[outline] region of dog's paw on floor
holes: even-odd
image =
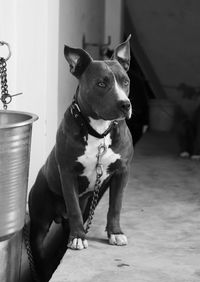
[[[88,242],[86,239],[82,240],[81,238],[75,238],[68,243],[68,247],[73,250],[82,250],[88,248]]]
[[[123,234],[111,234],[109,238],[109,244],[113,245],[122,246],[127,245],[128,243],[127,237]]]

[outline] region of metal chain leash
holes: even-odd
[[[103,166],[101,161],[104,154],[106,153],[107,149],[106,145],[105,144],[105,137],[104,139],[104,143],[99,145],[98,150],[97,158],[96,171],[96,180],[95,182],[93,196],[92,201],[90,207],[89,214],[86,227],[85,230],[86,234],[87,234],[90,228],[94,216],[94,212],[98,202],[100,188],[101,186],[101,178],[103,175]]]
[[[101,180],[99,179],[102,177],[98,176],[97,175],[96,182],[94,188],[93,196],[92,201],[90,207],[89,214],[86,227],[85,230],[86,235],[89,231],[90,227],[92,223],[93,218],[95,209],[97,205],[99,193],[100,188],[100,184]]]

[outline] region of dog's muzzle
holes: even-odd
[[[124,116],[126,118],[130,119],[131,117],[132,112],[132,108],[131,104],[129,100],[120,100],[118,103],[118,108],[120,111]]]

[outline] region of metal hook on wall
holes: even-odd
[[[99,51],[99,56],[102,57],[104,56],[106,52],[108,47],[111,43],[111,36],[108,36],[107,43],[92,43],[86,42],[85,34],[84,36],[83,34],[82,42],[82,46],[84,50],[89,46],[98,47]]]
[[[6,106],[12,102],[12,97],[14,97],[22,94],[23,93],[19,93],[12,95],[10,95],[8,91],[7,74],[7,61],[11,56],[11,49],[9,43],[8,43],[4,41],[0,41],[0,46],[2,46],[6,45],[8,50],[8,54],[5,58],[0,56],[0,87],[1,91],[0,96],[0,100],[3,104],[3,108],[6,110],[8,106]]]
[[[6,62],[11,56],[11,50],[10,46],[7,42],[1,41],[0,42],[0,46],[6,45],[8,49],[8,56],[5,58],[4,58]]]

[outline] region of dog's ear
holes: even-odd
[[[117,46],[114,50],[114,52],[112,58],[112,59],[116,59],[122,66],[125,70],[126,71],[128,71],[130,64],[130,44],[129,42],[131,38],[131,35],[129,35],[126,41]]]
[[[68,62],[70,67],[70,71],[76,78],[80,78],[80,77],[92,60],[92,58],[87,52],[82,49],[76,48],[72,48],[66,45],[64,47],[64,53],[65,57]]]

